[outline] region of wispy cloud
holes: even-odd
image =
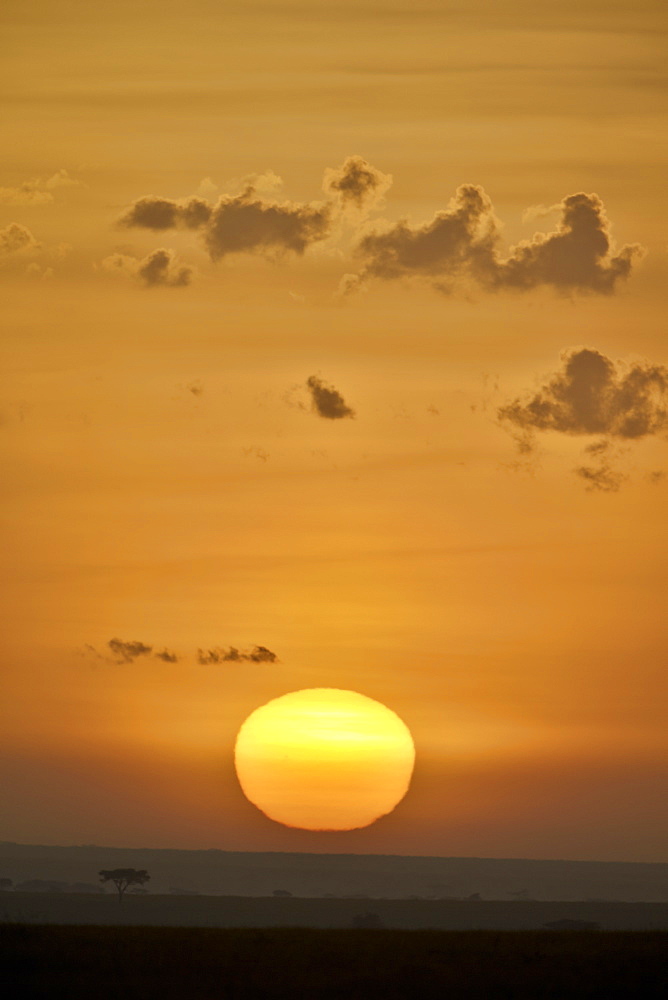
[[[197,662],[203,665],[246,662],[261,663],[275,663],[279,661],[277,655],[266,647],[257,645],[248,650],[241,650],[232,646],[225,648],[197,649]]]
[[[81,182],[75,178],[71,177],[66,170],[62,169],[47,179],[35,178],[26,181],[15,187],[0,187],[0,204],[11,206],[25,206],[30,207],[41,206],[52,203],[54,199],[53,192],[59,188],[79,186]]]
[[[116,662],[132,662],[139,657],[150,655],[153,647],[137,640],[125,641],[117,638],[113,638],[106,643],[110,651]]]

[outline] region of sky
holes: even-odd
[[[2,540],[2,826],[4,839],[30,843],[644,861],[666,861],[666,648],[668,412],[665,72],[666,13],[663,2],[386,0],[87,2],[83,0],[4,0],[1,21],[4,156],[0,176]],[[232,766],[235,735],[253,709],[291,691],[323,687],[353,690],[388,705],[411,729],[417,754],[412,786],[397,810],[362,830],[332,833],[296,830],[272,822],[243,797]]]

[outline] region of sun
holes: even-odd
[[[413,739],[407,726],[394,712],[379,702],[353,691],[330,688],[318,688],[296,691],[275,699],[253,711],[241,726],[236,739],[235,760],[236,773],[245,796],[270,819],[287,826],[311,830],[350,830],[365,827],[392,811],[408,792],[415,759]]]

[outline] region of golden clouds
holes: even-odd
[[[362,264],[361,272],[344,274],[338,289],[343,296],[360,290],[369,279],[417,279],[448,295],[477,292],[524,291],[547,286],[562,294],[583,293],[613,294],[619,281],[628,277],[644,250],[636,243],[615,250],[604,205],[597,194],[578,193],[567,196],[558,206],[561,216],[555,230],[518,243],[505,255],[501,246],[501,226],[489,196],[479,184],[461,184],[446,208],[438,211],[430,221],[415,226],[406,218],[394,223],[380,219],[370,229],[363,217],[380,207],[393,179],[359,156],[349,156],[338,169],[326,169],[322,188],[332,199],[326,203],[277,201],[262,196],[250,181],[238,195],[223,195],[214,206],[199,196],[179,201],[150,195],[139,198],[123,214],[118,223],[125,228],[142,228],[154,231],[183,228],[199,232],[210,259],[215,262],[231,254],[257,254],[274,260],[289,253],[302,256],[309,247],[341,234],[335,231],[336,218],[357,215],[357,227],[349,253]]]

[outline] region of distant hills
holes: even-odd
[[[152,894],[190,894],[263,897],[272,896],[410,899],[553,900],[614,900],[630,902],[668,902],[668,864],[651,863],[393,856],[379,855],[231,852],[218,850],[136,849],[89,845],[64,847],[0,842],[0,877],[11,878],[14,884],[45,882],[55,883],[52,891],[77,891],[76,884],[96,884],[98,870],[131,867],[148,870],[152,878],[145,888]]]

